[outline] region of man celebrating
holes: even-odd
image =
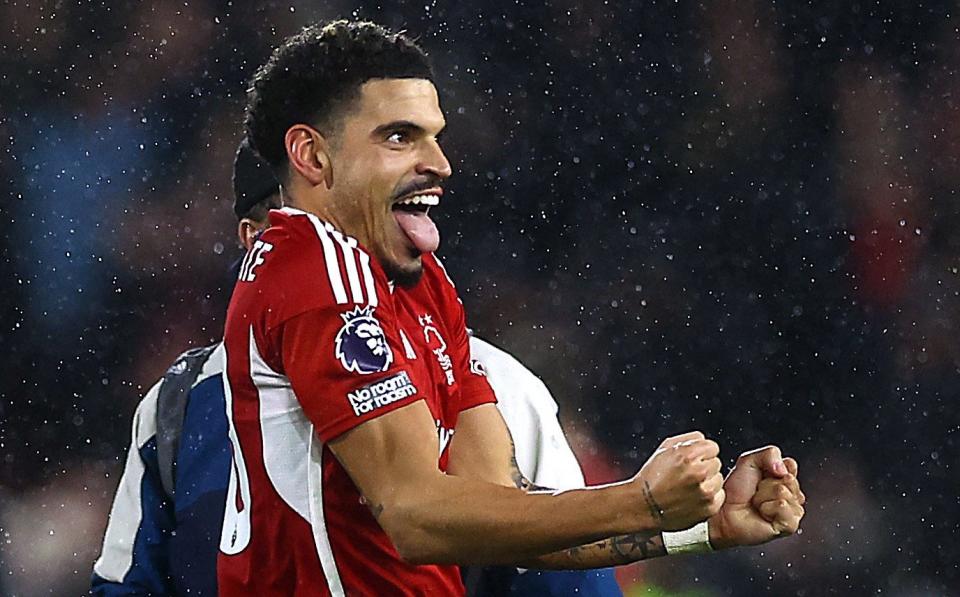
[[[717,445],[696,431],[666,439],[633,479],[609,486],[554,493],[534,492],[516,473],[509,436],[481,368],[472,364],[463,309],[453,285],[434,254],[440,237],[428,211],[440,203],[443,182],[452,172],[437,140],[445,125],[427,58],[410,39],[370,23],[338,21],[322,27],[309,27],[280,46],[253,79],[246,120],[248,138],[277,174],[287,208],[271,213],[271,227],[254,244],[235,289],[225,328],[227,409],[234,459],[220,548],[219,583],[223,595],[463,594],[457,564],[513,564],[525,567],[584,568],[613,565],[665,554],[761,543],[796,531],[804,511],[794,463],[773,446],[744,455],[724,482]]]
[[[216,595],[216,561],[231,463],[223,384],[224,352],[220,344],[193,349],[182,354],[138,405],[130,448],[91,585],[91,594],[105,597],[124,595]],[[581,487],[584,480],[556,419],[556,405],[546,387],[515,358],[472,335],[470,347],[491,377],[491,383],[517,444],[517,458],[522,469],[538,484],[558,488]],[[267,226],[267,210],[280,207],[279,188],[268,166],[259,160],[244,140],[238,148],[233,167],[234,211],[238,219],[238,242],[249,252],[258,233]],[[600,594],[620,595],[609,574],[520,577],[505,569],[471,570],[469,580],[478,595],[492,594],[512,582],[523,585],[523,595],[567,594],[570,587]],[[238,270],[245,269],[246,259],[238,263]]]

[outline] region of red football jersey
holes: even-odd
[[[457,566],[415,566],[405,563],[361,499],[359,491],[325,444],[353,427],[420,399],[425,401],[435,419],[440,439],[439,467],[445,471],[448,445],[460,411],[496,400],[480,369],[471,367],[464,312],[451,280],[433,255],[423,255],[424,272],[421,281],[411,289],[393,288],[379,264],[353,238],[343,235],[312,214],[289,208],[270,212],[271,224],[244,259],[227,315],[224,343],[227,355],[225,387],[234,458],[218,562],[220,595],[457,595],[464,591]]]

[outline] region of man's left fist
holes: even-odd
[[[780,450],[775,446],[768,446],[742,454],[724,482],[725,500],[719,512],[709,519],[710,542],[717,549],[738,546],[759,544],[796,533],[804,513],[805,497],[801,490],[797,476],[798,468],[796,461],[791,458],[782,458]]]

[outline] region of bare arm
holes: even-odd
[[[775,463],[781,461],[780,451],[774,445],[742,454],[735,468],[725,480],[726,499],[719,512],[710,518],[710,542],[716,549],[759,544],[795,534],[804,515],[805,496],[801,490],[797,477],[798,467],[793,458],[782,458],[783,466],[778,472]],[[561,551],[536,558],[520,565],[530,568],[561,569],[590,568],[631,563],[636,561],[667,555],[661,534],[635,533]]]
[[[436,466],[438,443],[435,426],[425,403],[417,402],[358,426],[330,444],[330,448],[344,466],[403,558],[414,563],[502,564],[525,561],[536,556],[595,541],[606,537],[640,531],[656,533],[658,523],[642,505],[643,498],[634,481],[602,487],[551,494],[527,493],[517,489],[471,478],[443,474]]]
[[[718,549],[743,545],[754,545],[795,533],[803,516],[805,499],[797,480],[797,463],[791,458],[782,459],[783,467],[777,472],[777,463],[781,461],[780,449],[770,446],[743,454],[716,496],[723,505],[710,519],[710,542]],[[619,565],[666,555],[660,530],[676,530],[687,527],[677,525],[669,513],[676,510],[675,498],[686,491],[683,484],[662,484],[663,480],[677,474],[676,469],[663,468],[655,461],[667,454],[677,455],[692,438],[702,439],[702,434],[695,432],[666,439],[632,482],[639,487],[642,501],[635,504],[647,509],[651,520],[657,521],[657,528],[612,537],[513,562],[523,567],[549,569],[579,569]],[[515,484],[529,491],[540,490],[523,478],[517,466],[510,433],[494,405],[483,405],[461,413],[457,433],[451,443],[450,471],[455,474],[480,478],[503,485]],[[708,479],[699,484],[715,484],[720,477],[720,460],[710,459]],[[696,460],[693,452],[681,457],[685,461]],[[700,520],[688,519],[689,526]]]
[[[566,570],[600,568],[627,564],[667,555],[663,543],[661,535],[657,533],[638,533],[614,537],[597,542],[567,549],[545,555],[516,564],[521,567],[539,569]]]
[[[453,475],[472,478],[504,486],[527,489],[533,485],[522,474],[517,463],[514,445],[511,434],[503,418],[494,404],[484,404],[460,413],[455,434],[450,443],[449,473]]]
[[[547,489],[537,487],[523,476],[517,465],[514,445],[508,428],[496,407],[488,404],[461,413],[455,436],[451,443],[450,474],[468,476],[507,486],[514,486],[529,492],[540,492]],[[666,555],[660,532],[653,531],[621,535],[511,563],[527,568],[548,569],[582,569],[615,566]],[[643,492],[643,504],[655,519],[660,507],[649,492]]]

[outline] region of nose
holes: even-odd
[[[452,168],[441,147],[435,140],[428,140],[420,161],[417,167],[417,174],[430,174],[438,177],[442,179],[448,178],[452,173]]]

